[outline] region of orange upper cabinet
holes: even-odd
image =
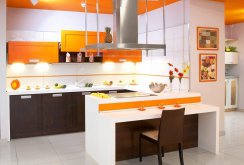
[[[29,42],[15,41],[12,41],[8,42],[8,63],[11,64],[16,62],[20,62],[28,64],[29,63],[45,62],[50,63],[58,63],[59,59],[58,46],[58,42]]]
[[[63,30],[61,32],[61,51],[64,52],[79,52],[81,48],[84,48],[85,46],[85,32],[79,31]]]
[[[79,52],[81,48],[85,48],[86,44],[86,35],[85,31],[78,31],[66,30],[62,30],[61,33],[61,51],[64,52]],[[89,31],[87,35],[89,35],[88,36],[87,40],[88,44],[96,44],[97,42],[97,33],[95,32],[91,32]],[[104,41],[105,32],[100,32],[99,35],[99,42],[101,43],[105,42]]]
[[[142,60],[142,51],[140,50],[106,50],[108,51],[104,51],[103,56],[103,62],[141,62]]]

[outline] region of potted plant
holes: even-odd
[[[237,47],[233,46],[227,46],[229,47],[225,47],[225,64],[238,64],[238,54]]]

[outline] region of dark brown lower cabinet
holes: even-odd
[[[45,134],[52,134],[69,132],[69,131],[72,127],[72,109],[67,105],[70,104],[69,95],[71,94],[67,93],[56,93],[54,94],[44,94],[42,95],[43,99],[42,103],[42,107],[44,122],[44,130]]]
[[[42,135],[43,133],[43,118],[41,105],[42,101],[42,99],[41,95],[27,95],[19,96],[21,95],[17,95],[15,96],[11,96],[10,99],[10,120],[11,138],[19,138],[31,136],[35,136]]]
[[[11,139],[18,138],[46,135],[75,132],[85,131],[85,96],[80,92],[75,93],[66,93],[44,94],[29,95],[17,96],[10,96],[10,118],[11,129],[10,133],[11,135]]]
[[[80,131],[84,132],[85,130],[85,97],[84,93],[76,92],[78,93],[71,93],[70,96],[70,100],[71,100],[69,104],[69,108],[71,109],[72,115],[72,131],[75,132]]]
[[[26,95],[20,96],[18,95],[14,96],[10,96],[10,118],[11,129],[10,133],[12,138],[19,138],[53,134],[74,132],[85,131],[85,95],[92,93],[90,92],[75,92],[71,93],[66,93],[44,94],[40,94]],[[129,90],[116,90],[112,91],[94,91],[97,92],[112,93],[117,92],[119,93],[130,92]]]

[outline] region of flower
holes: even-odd
[[[182,81],[182,77],[183,79],[184,74],[180,72],[181,73],[178,73],[179,82],[181,83]]]
[[[179,74],[178,72],[178,76],[182,78],[184,75],[184,74],[180,72]]]
[[[167,64],[171,67],[173,67],[173,64],[169,63]]]
[[[177,74],[179,72],[178,68],[175,68],[174,70]]]
[[[169,72],[170,77],[171,76],[173,75],[173,71],[171,69]]]

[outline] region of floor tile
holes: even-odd
[[[55,151],[52,147],[48,139],[44,137],[40,137],[36,138],[30,138],[15,140],[15,144],[16,148],[17,156],[19,164],[20,165],[31,164],[29,165],[35,164],[46,163],[58,161],[60,160],[58,157],[57,153]]]
[[[17,158],[16,153],[12,153],[8,154],[0,154],[0,165],[17,165]]]

